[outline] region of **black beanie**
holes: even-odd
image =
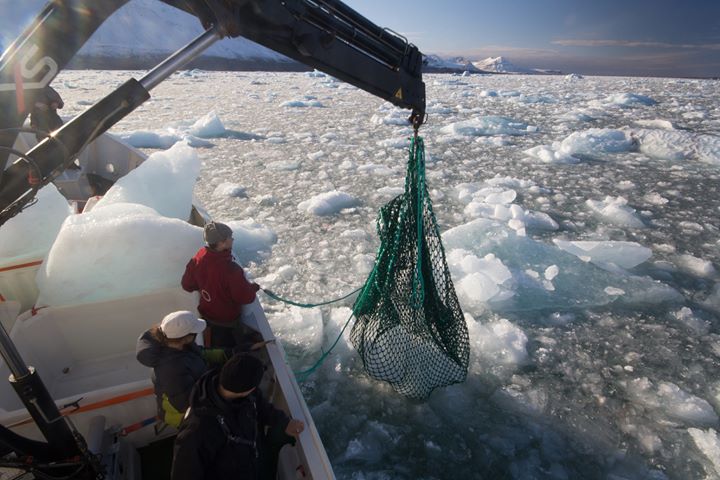
[[[221,369],[219,381],[221,386],[226,390],[235,393],[240,393],[248,391],[260,384],[264,371],[264,365],[260,360],[252,356],[245,354],[236,354],[227,361]]]

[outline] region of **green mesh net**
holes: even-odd
[[[377,229],[381,243],[377,254],[375,266],[353,308],[356,318],[350,337],[364,364],[366,370],[373,378],[390,383],[396,391],[410,398],[424,399],[436,388],[464,381],[467,374],[469,351],[468,330],[451,279],[432,206],[425,183],[425,158],[422,138],[416,137],[412,139],[404,194],[400,195],[381,208],[377,220]]]

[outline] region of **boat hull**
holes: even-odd
[[[63,414],[67,416],[86,439],[93,436],[93,426],[99,422],[121,434],[137,449],[175,433],[174,429],[151,421],[156,414],[156,403],[150,379],[151,371],[135,360],[136,341],[139,336],[168,313],[178,310],[195,310],[197,296],[175,288],[135,297],[66,307],[49,307],[20,314],[10,334],[24,360],[37,370]],[[282,449],[279,461],[279,479],[309,478],[314,479],[334,478],[331,466],[318,432],[290,367],[286,362],[281,342],[277,340],[258,353],[270,367],[263,386],[268,398],[289,416],[303,421],[306,427],[294,447],[287,446]],[[42,440],[41,435],[10,385],[0,383],[0,423],[27,437]],[[243,321],[266,339],[275,338],[260,304],[257,300],[244,309]],[[4,363],[0,367],[0,377],[7,378],[10,373]]]

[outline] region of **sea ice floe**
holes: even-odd
[[[649,278],[630,275],[621,270],[603,270],[553,246],[521,236],[498,222],[487,219],[477,219],[446,231],[443,235],[448,261],[462,306],[469,314],[480,314],[489,308],[496,311],[535,310],[573,308],[605,305],[615,301],[630,305],[645,305],[682,302],[683,297],[671,287]],[[647,254],[642,247],[627,245],[627,249],[614,253],[599,243],[598,258],[613,259],[627,265],[639,260]],[[493,272],[503,273],[496,276]]]
[[[324,331],[322,313],[321,309],[304,309],[292,306],[273,315],[273,333],[277,336],[283,339],[283,343],[286,343],[291,346],[305,351],[310,355],[315,355],[323,345]],[[308,360],[312,360],[309,356]]]
[[[210,138],[221,137],[226,133],[226,129],[222,122],[215,112],[212,111],[207,114],[196,121],[189,129],[189,134],[201,138]]]
[[[511,367],[511,372],[518,365],[527,361],[528,355],[526,348],[528,339],[525,333],[518,327],[506,319],[501,318],[487,322],[478,321],[468,314],[466,318],[471,345],[471,358],[474,370],[490,370],[496,373],[507,371],[507,367]]]
[[[241,140],[258,140],[264,137],[251,133],[227,130],[216,112],[212,111],[190,124],[186,122],[178,122],[162,130],[126,132],[120,135],[120,139],[133,146],[139,148],[157,148],[166,149],[178,142],[182,141],[193,147],[210,147],[214,145],[206,139],[219,138],[231,138]]]
[[[471,136],[516,135],[526,135],[530,133],[535,132],[537,128],[526,123],[508,118],[496,116],[484,116],[465,121],[452,123],[440,129],[441,132],[447,135],[460,136],[466,137]]]
[[[524,234],[526,229],[552,231],[559,229],[558,225],[547,213],[525,210],[519,205],[511,203],[517,199],[517,192],[513,188],[523,188],[530,189],[536,186],[532,183],[508,177],[497,177],[480,183],[466,183],[460,184],[455,187],[456,196],[460,202],[465,204],[464,213],[468,218],[488,218],[505,222],[518,233]]]
[[[176,142],[183,141],[193,147],[207,147],[212,146],[212,143],[187,134],[182,133],[173,128],[163,131],[136,131],[117,135],[126,143],[137,148],[147,148],[166,149],[172,147]]]
[[[696,428],[689,428],[688,432],[696,446],[709,461],[706,472],[709,476],[706,478],[713,478],[720,477],[720,437],[715,429],[711,428],[704,430]]]
[[[246,193],[245,188],[237,184],[227,182],[223,182],[217,186],[213,192],[213,197],[227,197],[242,198],[247,196]]]
[[[676,256],[675,262],[680,269],[685,272],[701,278],[706,278],[710,279],[717,278],[718,274],[712,262],[687,254]]]
[[[589,261],[601,267],[610,263],[626,269],[632,268],[648,260],[652,255],[652,250],[635,242],[617,241],[566,241],[558,239],[552,240],[558,248],[568,252],[585,261]]]
[[[621,196],[616,197],[606,196],[604,200],[597,200],[587,199],[586,204],[597,217],[603,221],[614,225],[633,228],[644,228],[645,225],[635,210],[631,207],[627,205],[627,200]]]
[[[652,106],[657,104],[658,102],[652,98],[644,95],[629,93],[616,93],[608,96],[605,99],[591,102],[591,104],[596,104],[604,106],[614,106],[623,108],[641,106]]]
[[[305,76],[313,78],[323,78],[327,77],[327,74],[316,69],[311,72],[307,72],[306,71]]]
[[[659,206],[666,205],[669,201],[668,199],[656,192],[649,192],[642,197],[648,203],[652,205]]]
[[[710,404],[705,400],[687,392],[672,382],[654,382],[645,377],[627,381],[624,385],[630,399],[635,403],[644,407],[669,420],[693,426],[717,425],[718,417]]]
[[[321,108],[325,106],[321,102],[316,100],[305,101],[297,100],[292,101],[288,101],[281,103],[281,107],[299,108],[312,107],[316,107]]]
[[[606,159],[609,154],[631,151],[637,147],[637,141],[627,132],[615,129],[603,129],[593,128],[586,130],[572,133],[562,141],[555,142],[550,145],[542,145],[528,149],[523,152],[530,157],[536,158],[546,163],[575,163],[584,158]]]
[[[338,213],[343,209],[358,206],[361,202],[354,197],[344,192],[335,190],[316,195],[310,199],[299,203],[298,209],[305,212],[319,216],[330,215]]]
[[[259,252],[268,252],[277,241],[277,235],[272,229],[262,224],[258,223],[251,218],[247,218],[242,220],[228,221],[224,222],[233,230],[234,243],[233,244],[233,250],[243,264],[243,260],[249,256],[253,256]]]
[[[676,126],[671,121],[659,119],[652,120],[636,120],[633,124],[646,128],[667,130],[675,130]]]
[[[675,319],[696,335],[708,335],[711,326],[709,322],[698,317],[694,313],[689,307],[682,307],[679,311],[673,312],[672,315]]]
[[[406,110],[402,110],[394,107],[390,108],[386,104],[380,109],[382,113],[373,115],[370,120],[374,125],[393,125],[406,126],[410,125],[409,116]]]

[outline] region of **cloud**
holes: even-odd
[[[549,49],[492,45],[487,46],[457,50],[437,52],[440,56],[457,56],[459,55],[475,59],[480,59],[489,57],[504,56],[516,58],[531,58],[538,59],[555,58],[560,55],[560,51],[556,49]]]
[[[720,50],[720,43],[700,44],[681,44],[662,42],[639,41],[625,40],[615,40],[603,39],[595,40],[573,39],[561,39],[550,42],[553,44],[566,47],[570,46],[585,47],[615,47],[638,48],[654,48],[677,49],[699,49]]]

